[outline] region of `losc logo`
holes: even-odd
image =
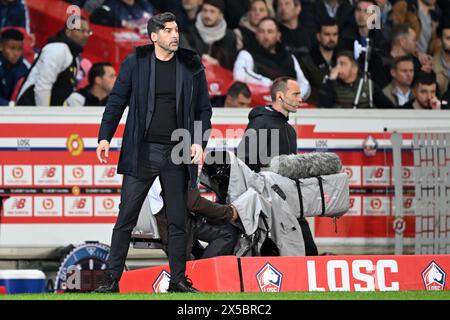
[[[270,263],[266,263],[262,269],[258,272],[256,276],[259,288],[260,288],[261,292],[280,292],[282,281],[282,273],[273,267]]]
[[[49,210],[53,209],[54,205],[54,201],[52,199],[46,198],[48,199],[43,199],[42,204],[42,205],[45,210]]]
[[[424,284],[425,287],[427,291],[438,290],[444,290],[446,279],[446,274],[433,260],[425,269],[422,273],[422,277]]]
[[[79,179],[83,178],[84,176],[84,172],[83,168],[79,167],[76,167],[72,169],[72,173],[74,178]]]
[[[162,270],[152,285],[153,291],[156,293],[164,293],[168,291],[171,276],[167,271],[163,270]]]
[[[114,208],[114,200],[110,198],[107,198],[103,200],[102,205],[103,203],[103,208],[106,210],[110,210]]]
[[[12,174],[15,179],[19,179],[23,177],[24,173],[23,169],[19,167],[14,167],[12,170]]]

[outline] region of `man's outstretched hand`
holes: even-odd
[[[197,164],[202,160],[203,154],[203,150],[201,145],[197,144],[193,144],[192,146],[191,144],[191,163],[196,164]]]
[[[100,163],[107,163],[107,159],[109,156],[109,151],[110,145],[108,141],[106,140],[101,140],[96,150],[97,157]],[[104,156],[103,154],[104,152]]]

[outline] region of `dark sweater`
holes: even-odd
[[[171,141],[172,132],[177,129],[176,93],[176,60],[175,55],[170,61],[163,61],[156,59],[155,92],[155,108],[151,123],[146,137],[146,141],[149,142],[167,144],[174,144],[175,142]]]

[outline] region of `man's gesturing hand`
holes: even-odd
[[[198,164],[202,158],[203,154],[203,150],[201,145],[197,144],[193,144],[192,146],[191,144],[191,156],[192,160],[191,163],[196,164]]]
[[[109,150],[110,146],[108,141],[106,140],[101,140],[96,150],[97,157],[101,164],[102,163],[107,163],[107,159],[109,156]],[[104,156],[103,158],[102,153],[104,150]]]

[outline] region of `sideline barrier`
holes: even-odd
[[[238,259],[234,256],[226,256],[222,257],[192,261],[188,262],[186,268],[186,275],[192,280],[196,287],[200,288],[205,291],[212,292],[240,292],[240,279],[238,269]],[[156,267],[146,268],[125,272],[122,277],[119,285],[121,293],[141,292],[150,293],[155,293],[166,292],[169,285],[170,277],[170,269],[168,265],[165,265]]]
[[[449,290],[450,286],[447,280],[447,274],[450,270],[450,255],[407,255],[403,256],[385,255],[366,256],[330,256],[308,257],[246,257],[240,258],[229,256],[187,262],[187,275],[192,279],[194,286],[201,291],[210,292],[276,292],[299,291],[394,291],[427,290]],[[169,282],[168,265],[125,272],[120,282],[120,293],[140,292],[153,293],[166,292]]]

